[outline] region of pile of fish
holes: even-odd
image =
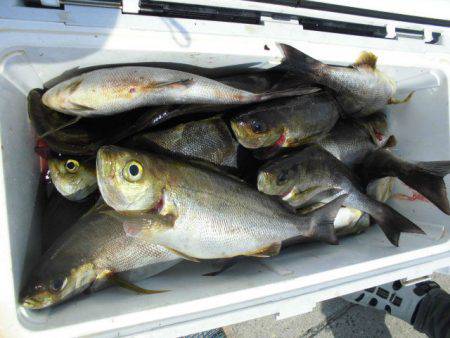
[[[242,256],[267,257],[278,255],[285,246],[310,241],[338,244],[338,237],[362,232],[373,223],[378,225],[392,244],[398,246],[401,232],[425,234],[417,225],[384,203],[390,196],[393,180],[397,178],[426,198],[446,214],[450,214],[450,207],[443,178],[450,170],[450,162],[409,162],[394,155],[390,150],[396,143],[395,137],[389,134],[387,118],[383,110],[387,104],[406,104],[412,94],[403,99],[396,98],[396,82],[376,69],[376,56],[364,51],[354,65],[347,67],[337,67],[324,64],[287,45],[279,44],[286,58],[274,69],[219,78],[210,78],[177,70],[138,66],[108,67],[87,71],[47,88],[32,90],[29,94],[29,116],[38,138],[36,151],[40,156],[47,189],[46,206],[43,219],[44,254],[21,293],[20,304],[31,309],[42,309],[81,294],[116,285],[141,293],[158,293],[168,290],[147,290],[133,284],[167,269],[181,261],[220,260],[225,268]]]

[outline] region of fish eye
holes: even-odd
[[[70,159],[66,161],[65,166],[66,170],[70,173],[74,173],[78,171],[80,165],[78,161],[73,159]]]
[[[258,122],[253,120],[252,122],[251,120],[251,128],[254,133],[259,133],[264,132],[264,128],[262,124]]]
[[[65,277],[59,277],[61,278],[57,278],[51,281],[50,286],[51,291],[57,292],[63,290],[67,283],[67,278]]]
[[[282,171],[278,174],[277,179],[277,184],[282,184],[286,182],[288,178],[288,173],[286,171]]]
[[[139,162],[135,161],[129,161],[125,166],[123,171],[123,175],[127,181],[131,182],[135,182],[139,180],[142,177],[143,169],[142,165]]]

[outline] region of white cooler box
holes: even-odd
[[[423,161],[450,160],[449,83],[450,71],[449,22],[444,20],[450,11],[445,2],[402,2],[409,8],[404,10],[398,2],[388,7],[389,1],[378,1],[375,9],[391,13],[349,11],[347,7],[314,8],[315,2],[308,2],[310,9],[245,1],[210,2],[215,8],[188,6],[193,11],[180,18],[186,8],[167,0],[159,7],[139,8],[138,1],[115,1],[102,2],[103,8],[51,1],[42,1],[58,8],[26,7],[21,1],[7,0],[0,5],[0,132],[1,136],[0,187],[0,329],[3,337],[41,336],[47,338],[91,335],[112,336],[136,335],[166,337],[183,335],[273,314],[281,319],[310,311],[318,302],[398,279],[410,280],[429,275],[437,270],[450,266],[450,218],[427,202],[392,200],[392,206],[421,226],[428,235],[402,234],[398,249],[390,244],[377,226],[360,235],[343,239],[340,245],[310,244],[288,250],[276,258],[244,261],[218,277],[202,277],[203,273],[211,271],[211,265],[186,262],[138,284],[147,288],[173,290],[159,295],[137,295],[124,289],[112,288],[73,300],[49,310],[30,312],[18,306],[18,293],[26,277],[39,258],[39,225],[40,205],[37,198],[39,159],[34,152],[35,136],[27,114],[27,92],[70,69],[104,64],[144,62],[175,62],[210,68],[234,70],[249,68],[269,68],[279,63],[282,57],[275,42],[287,43],[324,62],[345,65],[351,64],[364,49],[377,54],[379,68],[398,81],[400,97],[412,90],[416,91],[410,103],[388,107],[391,129],[399,140],[395,152],[405,159]],[[409,195],[411,191],[399,182],[396,189]],[[406,11],[414,9],[423,17],[417,19]],[[192,19],[197,11],[202,18],[214,20]],[[199,5],[208,1],[190,1]],[[95,6],[101,1],[90,1]]]

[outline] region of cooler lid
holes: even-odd
[[[446,0],[436,0],[424,1],[414,0],[404,1],[380,0],[376,1],[340,0],[164,0],[160,1],[148,0],[22,0],[7,0],[0,5],[1,18],[24,18],[28,20],[51,21],[61,20],[65,16],[47,14],[46,20],[41,20],[32,13],[25,16],[18,15],[17,8],[34,9],[39,8],[53,11],[64,10],[75,7],[85,10],[92,10],[97,7],[118,9],[124,14],[136,14],[156,16],[252,24],[261,24],[266,20],[297,22],[302,25],[303,29],[363,36],[392,39],[400,36],[421,39],[428,43],[438,43],[444,31],[450,27],[449,12],[450,14],[450,3]]]

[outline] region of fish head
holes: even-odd
[[[83,86],[83,80],[82,76],[77,76],[77,77],[64,81],[47,90],[42,97],[42,101],[44,105],[54,110],[67,114],[84,116],[92,113],[93,108],[76,102],[90,102],[97,96],[93,95],[90,95],[89,91]]]
[[[257,187],[259,191],[269,195],[274,195],[282,197],[286,196],[292,192],[298,182],[299,169],[296,163],[286,156],[283,156],[278,159],[269,162],[261,167],[258,173],[257,182]]]
[[[73,253],[69,253],[58,254],[57,251],[54,256],[46,255],[42,262],[37,268],[20,294],[20,303],[23,307],[35,310],[42,309],[57,304],[83,292],[91,286],[95,281],[98,276],[93,263],[84,263],[80,260],[77,265],[70,264],[73,260]],[[55,255],[60,256],[55,259]]]
[[[161,168],[161,161],[157,156],[114,146],[103,146],[98,150],[96,163],[98,183],[101,194],[107,204],[117,211],[141,211],[153,209],[159,204],[163,197],[164,190],[166,183],[164,172]]]
[[[72,158],[58,159],[60,158],[53,158],[48,161],[50,177],[58,192],[68,199],[74,201],[80,201],[97,189],[97,181],[94,163],[87,161],[83,161]]]
[[[239,143],[247,148],[254,149],[272,146],[277,143],[278,140],[283,137],[284,129],[277,119],[272,116],[272,119],[266,112],[250,112],[234,117],[231,121],[231,127]]]

